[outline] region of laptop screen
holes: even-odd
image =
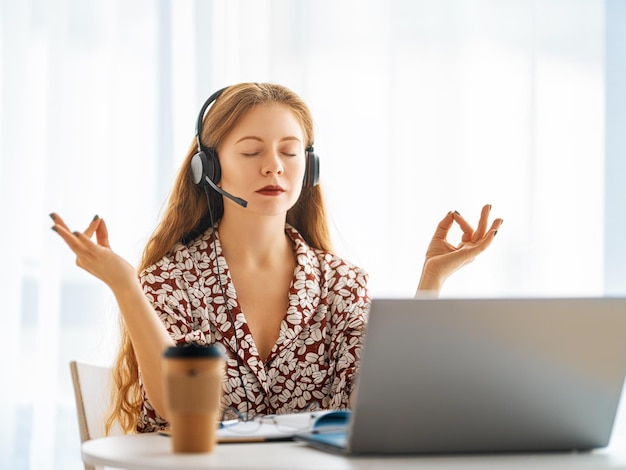
[[[626,368],[626,300],[619,298],[582,298],[578,299],[376,299],[372,301],[356,396],[349,428],[348,446],[351,453],[395,453],[521,451],[587,449],[607,446],[619,400]]]

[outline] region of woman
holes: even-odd
[[[168,425],[161,386],[160,356],[167,347],[181,342],[222,343],[227,353],[227,366],[222,405],[226,413],[248,417],[258,414],[297,412],[312,407],[348,408],[358,365],[369,303],[366,272],[332,253],[322,193],[317,181],[317,158],[313,151],[313,124],[309,109],[297,95],[280,85],[243,83],[220,91],[209,99],[199,115],[197,137],[179,173],[164,216],[146,246],[139,270],[139,283],[135,269],[110,249],[105,221],[96,216],[83,233],[70,231],[59,215],[53,214],[54,228],[76,254],[78,265],[106,283],[114,293],[121,312],[122,342],[115,368],[116,392],[110,423],[117,419],[125,431],[151,432]],[[503,220],[497,218],[487,230],[490,206],[484,206],[476,231],[457,212],[449,212],[439,225],[429,247],[418,291],[438,291],[447,277],[488,247]],[[456,248],[445,242],[449,230],[455,222],[463,229],[463,242]],[[90,241],[95,232],[97,244]]]

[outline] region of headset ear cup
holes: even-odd
[[[206,148],[205,152],[207,164],[206,165],[206,173],[210,180],[216,184],[220,182],[221,176],[221,168],[217,154],[214,149],[210,148]]]
[[[307,150],[306,155],[306,165],[304,179],[304,186],[311,187],[316,186],[319,182],[319,159],[317,155],[312,151]]]
[[[221,177],[221,170],[218,159],[213,149],[205,149],[197,152],[192,158],[190,165],[192,173],[192,177],[195,184],[200,185],[206,184],[205,178],[207,177],[212,181],[217,184]]]
[[[206,157],[203,151],[198,151],[192,158],[190,164],[192,175],[192,179],[194,184],[202,186],[205,182],[205,177]]]

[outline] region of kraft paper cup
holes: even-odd
[[[168,348],[163,355],[162,369],[163,373],[165,406],[169,419],[174,453],[204,453],[212,451],[216,443],[216,433],[219,417],[224,367],[224,357],[222,347],[214,345],[201,346],[192,344],[186,344]]]

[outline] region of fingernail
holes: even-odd
[[[54,226],[52,226],[51,229],[52,230],[56,232],[57,232],[57,228]]]
[[[72,233],[77,237],[79,237],[80,233],[76,231]]]
[[[497,229],[495,232],[494,230],[494,237],[497,235],[498,231]]]
[[[489,211],[491,211],[492,207],[491,203],[489,206]]]
[[[455,210],[454,212],[458,215],[460,215],[460,213],[459,212]]]
[[[93,218],[92,221],[94,221],[98,219],[100,217],[96,214]]]
[[[55,217],[54,213],[50,213],[49,216],[53,221],[55,221]]]

